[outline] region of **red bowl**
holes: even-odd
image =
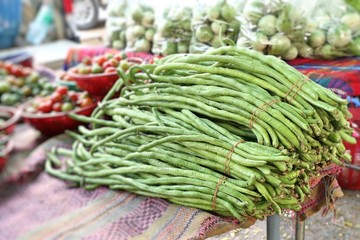
[[[0,152],[0,173],[2,170],[5,166],[10,154],[13,149],[13,143],[9,140],[7,143],[5,148],[1,151]]]
[[[0,113],[2,113],[9,114],[10,116],[4,123],[0,125],[0,132],[4,133],[7,135],[11,134],[13,132],[17,122],[18,122],[21,116],[21,110],[16,108],[4,106],[0,106]]]
[[[81,74],[75,73],[75,71],[76,67],[70,69],[67,73],[71,79],[72,78],[77,84],[78,88],[84,91],[86,91],[91,95],[97,97],[101,97],[105,96],[119,78],[119,77],[116,72],[111,73],[89,74]],[[129,58],[128,61],[137,64],[141,64],[144,60],[135,57],[133,58]]]
[[[93,111],[96,107],[98,103],[95,103],[87,107],[66,112],[60,112],[46,113],[48,114],[42,113],[31,113],[24,110],[22,112],[22,117],[26,123],[28,123],[33,127],[38,130],[44,135],[49,136],[54,136],[59,134],[65,132],[65,130],[69,130],[76,129],[80,125],[85,123],[72,119],[69,115],[69,113],[75,113],[81,115],[90,116]],[[22,106],[23,110],[32,103],[28,102],[24,104]]]
[[[110,89],[111,89],[114,84],[119,78],[119,77],[116,72],[112,73],[94,74],[81,75],[74,72],[74,69],[70,69],[72,70],[69,70],[68,74],[77,84],[78,88],[79,88],[84,91],[87,91],[90,95],[94,96],[98,96],[100,97],[105,96]]]

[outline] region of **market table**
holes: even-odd
[[[138,239],[201,239],[223,233],[233,229],[250,227],[257,220],[249,219],[243,223],[231,218],[222,218],[201,210],[170,204],[166,201],[161,199],[139,196],[125,192],[109,190],[103,187],[90,191],[72,186],[58,179],[54,178],[43,171],[43,164],[47,153],[52,146],[70,147],[72,140],[64,134],[48,139],[40,136],[36,131],[25,124],[21,124],[13,137],[16,147],[15,151],[12,155],[6,168],[0,176],[0,231],[4,239]],[[335,199],[342,196],[342,192],[336,180],[335,176],[341,168],[332,165],[319,171],[319,176],[311,179],[312,195],[302,204],[303,208],[299,213],[287,212],[302,221],[323,208],[325,212],[333,209]],[[268,237],[275,237],[277,233],[268,231]],[[274,221],[268,221],[269,225],[276,224],[277,218],[273,217]]]
[[[161,199],[138,196],[126,192],[114,191],[103,188],[89,191],[74,187],[58,179],[52,177],[43,171],[43,165],[48,151],[54,146],[71,147],[71,139],[65,135],[60,135],[50,139],[41,136],[29,126],[23,124],[17,127],[16,133],[13,137],[16,147],[5,170],[0,175],[0,215],[0,231],[4,238],[13,239],[17,238],[26,239],[56,239],[61,238],[74,239],[200,239],[223,233],[233,229],[249,227],[255,223],[257,219],[249,219],[245,222],[239,222],[231,218],[222,218],[201,210],[171,204]],[[322,85],[347,95],[356,95],[359,90],[357,76],[360,69],[360,61],[357,57],[335,61],[299,60],[290,63],[294,67]],[[341,169],[335,165],[331,165],[317,171],[320,175],[311,179],[312,194],[302,205],[302,209],[297,213],[290,211],[285,213],[292,216],[296,225],[296,238],[300,240],[303,236],[304,220],[322,209],[324,213],[334,209],[335,198],[342,197],[342,192],[335,177]],[[279,216],[268,216],[268,239],[279,239],[278,225]]]

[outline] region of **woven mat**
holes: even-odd
[[[1,239],[142,239],[201,239],[226,232],[233,229],[250,227],[255,222],[254,218],[242,223],[230,218],[221,218],[210,213],[196,209],[171,204],[161,199],[138,196],[127,192],[113,191],[103,187],[92,191],[75,188],[64,182],[50,176],[42,170],[46,152],[53,146],[70,146],[71,139],[64,134],[47,140],[41,139],[37,133],[26,126],[21,126],[19,131],[15,135],[17,150],[12,156],[6,169],[0,176],[0,227]],[[321,209],[327,211],[334,208],[335,199],[343,195],[334,176],[339,170],[338,166],[332,165],[321,171],[319,176],[312,179],[311,185],[313,189],[311,197],[306,200],[299,214],[301,219],[305,219]],[[24,152],[29,154],[25,157]]]

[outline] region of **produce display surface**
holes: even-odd
[[[66,238],[103,239],[201,239],[223,233],[233,229],[250,227],[256,219],[250,219],[240,222],[232,218],[223,218],[204,211],[193,208],[179,206],[158,198],[144,197],[126,192],[110,190],[106,188],[100,188],[90,191],[78,188],[52,177],[42,171],[47,153],[55,146],[70,148],[73,141],[68,135],[61,135],[51,138],[46,141],[27,126],[20,124],[15,140],[27,136],[28,142],[17,141],[16,149],[9,161],[11,162],[0,175],[0,213],[2,217],[0,221],[0,229],[3,237],[11,239],[21,238],[25,239],[44,238],[48,239],[62,237]],[[334,176],[339,169],[335,165],[321,171],[319,176],[312,179],[312,192],[310,197],[303,203],[302,218],[307,218],[321,209],[329,210],[334,207],[333,202],[326,203],[328,199],[334,199],[343,195]]]

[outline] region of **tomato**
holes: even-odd
[[[4,81],[0,81],[0,94],[5,93],[10,91],[10,85],[9,83]]]
[[[121,53],[119,53],[115,55],[114,58],[116,60],[119,62],[123,59],[123,57]]]
[[[62,104],[63,103],[57,102],[52,105],[52,110],[56,112],[61,112]]]
[[[124,60],[120,62],[120,66],[122,70],[123,69],[125,71],[127,71],[130,67],[130,65],[128,61],[126,60]]]
[[[51,100],[46,100],[42,101],[41,103],[39,103],[38,107],[38,111],[45,113],[48,113],[52,111],[52,104]]]
[[[107,61],[107,58],[104,56],[99,56],[95,58],[94,61],[96,63],[101,66]]]
[[[30,86],[26,85],[21,88],[21,92],[24,96],[28,97],[32,95],[32,90]]]
[[[27,77],[28,81],[28,82],[33,83],[37,83],[40,79],[41,77],[39,73],[37,72],[33,72]]]
[[[82,63],[86,65],[91,66],[92,63],[91,58],[87,57],[85,57],[82,59]]]
[[[112,67],[109,67],[105,69],[105,73],[109,73],[116,72],[117,71],[115,67],[111,66]]]
[[[58,93],[62,96],[66,95],[68,91],[67,87],[63,86],[58,86],[55,91],[56,92]]]
[[[64,95],[60,94],[60,93],[55,91],[55,92],[52,93],[50,97],[50,99],[53,104],[56,103],[61,102],[63,98]]]
[[[83,67],[85,66],[81,67],[78,69],[78,73],[81,74],[89,74],[91,71],[91,67]]]
[[[4,63],[4,67],[10,74],[11,72],[11,70],[13,65],[11,63],[7,62]]]
[[[77,93],[73,91],[69,91],[68,95],[70,100],[73,102],[77,102],[78,101],[79,97],[78,93]]]
[[[64,79],[66,81],[72,81],[74,80],[70,77],[72,76],[66,75]]]
[[[105,55],[106,59],[109,60],[113,58],[113,54],[108,53],[106,54]]]
[[[104,68],[102,69],[106,69],[110,67],[113,67],[112,63],[109,61],[105,61],[107,62],[104,62],[102,66]]]
[[[80,107],[86,107],[91,105],[92,103],[93,105],[93,99],[89,97],[87,97],[80,100]]]
[[[61,109],[62,112],[70,111],[70,110],[74,109],[74,105],[73,104],[69,102],[66,102],[62,104]]]
[[[116,67],[120,64],[119,63],[116,59],[113,59],[109,60],[112,65],[112,66]]]
[[[11,68],[10,73],[15,76],[18,77],[19,77],[23,76],[23,72],[21,67],[13,65]]]
[[[94,64],[92,67],[91,73],[96,73],[94,74],[98,73],[102,73],[103,72],[103,68],[99,65],[98,64]]]

